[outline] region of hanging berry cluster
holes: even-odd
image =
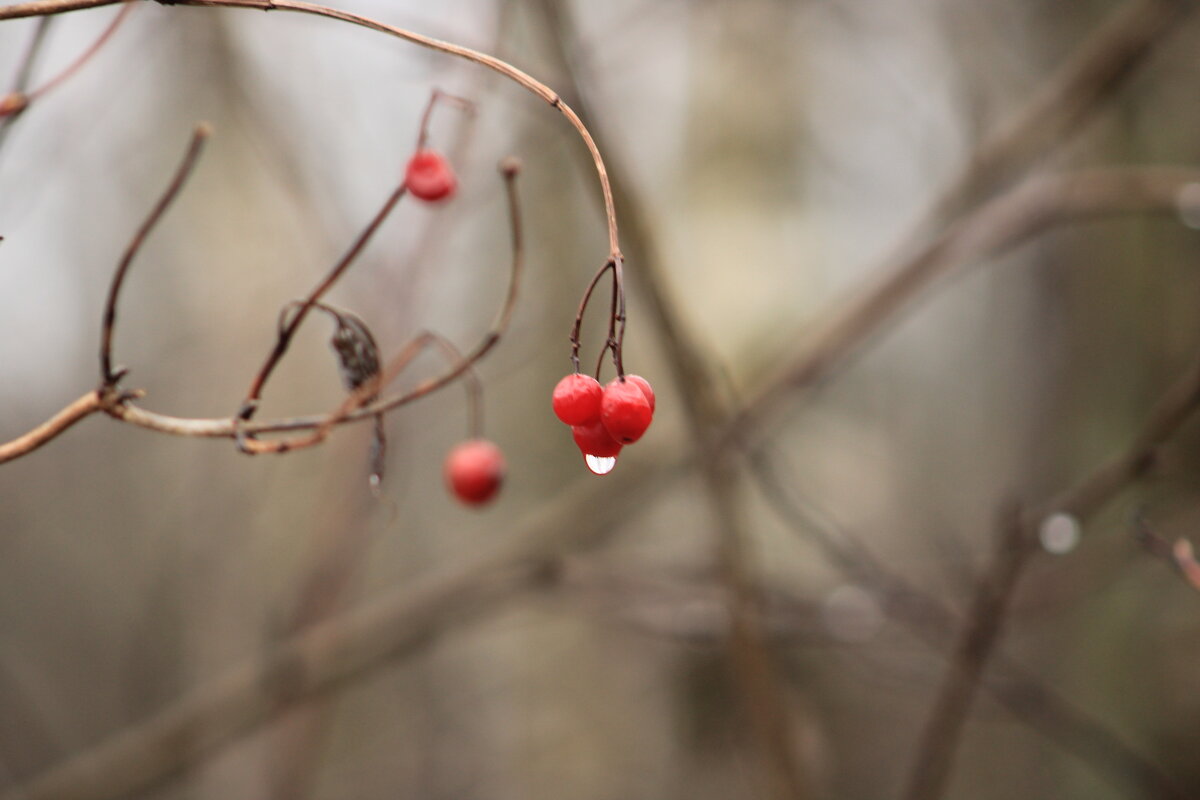
[[[640,439],[651,423],[655,406],[655,395],[648,381],[639,376],[625,374],[623,364],[623,345],[625,321],[625,300],[620,256],[613,256],[597,273],[588,286],[580,303],[570,337],[573,372],[559,381],[552,394],[552,407],[557,417],[568,426],[589,470],[600,476],[611,472],[623,447]],[[579,355],[583,315],[598,283],[611,270],[612,288],[608,332],[596,366],[596,378],[581,372]],[[606,353],[610,353],[618,376],[603,387],[598,379]]]
[[[575,372],[562,378],[553,390],[552,403],[554,412],[561,421],[571,427],[573,437],[589,469],[597,475],[607,474],[615,467],[616,459],[624,445],[638,441],[650,425],[655,407],[655,395],[648,381],[638,375],[623,375],[603,386],[593,377]]]

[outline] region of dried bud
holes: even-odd
[[[28,97],[23,93],[15,91],[7,94],[0,98],[0,118],[16,114],[24,110],[28,104]]]
[[[337,326],[330,343],[338,357],[342,379],[348,389],[354,391],[379,374],[380,369],[378,349],[373,337],[364,322],[352,314],[339,311],[336,316]]]

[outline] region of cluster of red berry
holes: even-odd
[[[571,426],[573,437],[591,471],[602,475],[612,471],[622,447],[639,440],[651,423],[655,406],[655,395],[648,381],[638,375],[627,375],[616,378],[603,387],[596,379],[581,373],[574,373],[561,379],[553,391],[552,402],[554,413],[565,424]]]

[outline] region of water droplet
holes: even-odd
[[[1059,512],[1051,515],[1042,522],[1039,531],[1039,538],[1044,549],[1049,553],[1059,555],[1065,554],[1073,550],[1080,540],[1080,525],[1077,519],[1068,514]]]
[[[597,475],[606,475],[614,469],[616,462],[616,457],[601,457],[589,454],[584,455],[585,462],[589,470]]]

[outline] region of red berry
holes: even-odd
[[[622,444],[614,439],[601,422],[598,420],[591,423],[573,426],[572,431],[574,441],[585,456],[590,455],[602,458],[616,457],[622,448]]]
[[[418,150],[410,159],[407,166],[405,180],[409,192],[419,199],[431,202],[445,199],[453,195],[457,185],[457,180],[447,160],[440,153],[430,150]]]
[[[492,442],[482,439],[473,439],[459,444],[450,451],[444,463],[444,475],[450,489],[461,502],[470,505],[481,505],[491,500],[501,486],[506,470],[505,461],[499,448]]]
[[[604,426],[612,437],[623,444],[636,442],[650,425],[652,418],[652,412],[650,403],[640,387],[634,382],[617,378],[605,386],[601,406],[601,420]]]
[[[654,392],[649,382],[641,376],[630,374],[626,374],[626,380],[633,383],[639,387],[648,401],[652,415],[655,410],[656,401]]]
[[[561,421],[568,425],[585,425],[599,420],[603,388],[598,381],[587,375],[576,373],[567,376],[560,380],[553,391],[552,404],[554,412]]]

